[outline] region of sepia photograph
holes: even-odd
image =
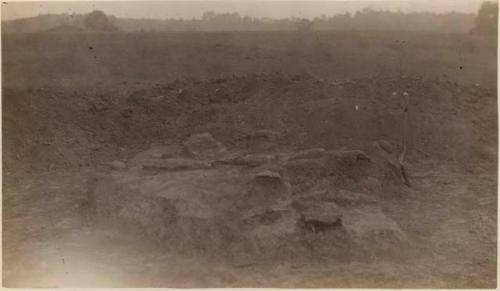
[[[8,288],[433,288],[497,289],[498,159],[498,107],[497,102],[498,0],[308,0],[286,1],[264,0],[211,0],[135,1],[5,1],[1,2],[2,244],[2,286]]]

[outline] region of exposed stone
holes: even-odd
[[[265,212],[260,218],[262,223],[256,223],[250,232],[248,237],[253,241],[259,254],[264,254],[268,257],[279,255],[279,252],[288,252],[289,254],[297,251],[297,249],[291,246],[296,245],[297,241],[299,238],[300,228],[297,222],[300,218],[297,212],[293,211],[282,211],[275,209],[270,212]],[[275,215],[277,216],[270,217],[270,215]]]
[[[300,151],[295,153],[290,156],[290,160],[303,159],[320,158],[326,154],[327,153],[325,149],[321,148],[313,148],[308,150]]]
[[[281,179],[281,175],[279,173],[267,170],[260,172],[255,175],[255,177],[260,178],[265,178],[276,179],[280,180]]]
[[[174,156],[170,153],[153,153],[152,152],[151,157],[158,159],[170,158]]]
[[[363,245],[367,245],[367,241],[371,241],[370,246],[375,246],[375,245],[387,248],[402,241],[406,240],[406,236],[397,224],[396,222],[386,216],[378,206],[362,206],[360,207],[343,209],[343,218],[342,216],[343,227],[358,244]]]
[[[283,173],[289,180],[295,191],[301,193],[308,192],[313,187],[326,180],[330,183],[330,187],[344,187],[348,184],[353,185],[370,171],[369,157],[360,151],[328,151],[320,158],[315,158],[288,160],[281,164]]]
[[[312,191],[301,196],[296,198],[294,204],[297,208],[302,209],[308,208],[310,204],[311,205],[319,205],[319,204],[332,202],[339,206],[346,207],[350,207],[362,205],[367,204],[375,204],[379,201],[378,197],[373,194],[371,195],[339,189],[334,191],[326,190],[322,190]]]
[[[241,209],[257,209],[265,205],[267,207],[274,207],[278,206],[288,197],[289,193],[289,185],[285,184],[279,179],[257,178],[257,177],[248,183],[248,190],[244,194],[237,206]]]
[[[343,150],[341,151],[337,151],[333,152],[335,153],[337,157],[347,159],[358,161],[368,161],[372,159],[366,154],[362,151],[358,150]]]
[[[190,159],[176,158],[174,159],[152,160],[143,162],[142,166],[144,169],[155,170],[181,170],[200,169],[204,169],[212,167],[212,162],[196,160]]]
[[[153,153],[152,152],[151,157],[161,159],[159,158],[163,158],[163,154],[161,153]]]
[[[203,133],[199,134],[195,134],[191,136],[186,140],[184,144],[185,152],[189,155],[194,158],[203,159],[214,159],[226,153],[226,148],[223,144],[218,141],[214,139],[210,133]]]
[[[351,243],[357,247],[369,248],[373,237],[388,246],[405,237],[397,224],[385,215],[377,205],[379,188],[369,192],[362,187],[370,187],[370,182],[380,182],[375,174],[382,171],[372,165],[379,162],[375,154],[372,161],[364,152],[341,150],[331,151],[315,148],[292,154],[252,154],[230,153],[208,134],[193,135],[185,144],[185,150],[198,158],[180,158],[179,150],[171,151],[176,158],[170,158],[165,151],[148,150],[146,156],[141,156],[140,170],[131,170],[135,167],[129,163],[130,171],[111,174],[105,182],[97,182],[99,187],[95,190],[96,212],[101,216],[119,221],[126,225],[136,225],[150,237],[180,253],[184,250],[192,254],[222,256],[235,267],[245,267],[257,263],[263,258],[296,256],[302,249],[306,255],[312,247],[316,253],[323,246],[325,253],[331,253],[333,249],[342,251],[332,241],[350,248]],[[305,237],[311,238],[311,244],[303,242]],[[218,162],[225,166],[213,167]],[[243,165],[250,168],[227,165]],[[385,165],[379,164],[380,169],[384,169]],[[212,168],[204,171],[193,170]],[[209,159],[212,154],[217,158]],[[214,142],[215,146],[206,146]]]
[[[335,192],[333,196],[333,200],[337,205],[342,206],[358,206],[364,204],[374,204],[378,202],[378,198],[376,197],[360,193],[348,191],[346,190],[339,190]]]
[[[340,210],[333,202],[329,202],[313,205],[302,211],[301,221],[302,220],[306,228],[311,230],[315,232],[324,230],[328,228],[335,227],[340,227],[342,224],[342,215]]]
[[[229,213],[234,210],[234,206],[241,198],[247,186],[229,171],[223,173],[202,173],[198,171],[188,171],[184,172],[167,172],[156,175],[139,176],[132,174],[114,175],[100,181],[96,187],[95,194],[98,215],[108,220],[115,220],[120,221],[127,227],[137,226],[149,236],[170,247],[174,247],[181,251],[185,249],[208,249],[214,251],[227,252],[228,241],[232,238],[227,236],[232,234],[240,235],[231,227],[235,220],[227,219]],[[218,219],[219,215],[226,219]]]
[[[226,163],[234,165],[242,165],[250,167],[255,167],[263,165],[271,162],[276,160],[277,157],[275,155],[267,154],[247,154],[249,155],[242,156],[238,155],[231,158],[226,161]]]
[[[386,152],[391,154],[392,153],[394,152],[394,148],[393,147],[389,142],[384,140],[381,140],[377,142],[381,149],[382,149]]]
[[[141,165],[144,161],[148,161],[152,159],[161,159],[178,157],[183,149],[178,145],[161,145],[159,146],[154,146],[145,151],[139,153],[135,155],[135,157],[128,162],[132,165]]]
[[[116,160],[114,161],[109,163],[108,165],[114,170],[123,170],[127,168],[126,164],[125,163],[121,161]]]
[[[254,224],[263,225],[268,225],[273,223],[280,219],[287,214],[290,213],[290,210],[283,208],[276,208],[278,207],[271,208],[267,208],[261,209],[257,208],[250,211],[244,216],[242,220],[245,224],[250,225],[256,225]]]

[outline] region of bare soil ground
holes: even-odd
[[[290,33],[100,34],[39,34],[3,36],[3,174],[3,283],[9,287],[368,287],[463,288],[496,287],[497,167],[496,41],[469,36],[414,33],[324,32],[311,35]],[[138,157],[155,154],[146,150],[163,145],[180,146],[193,134],[209,132],[232,153],[258,152],[248,141],[248,136],[263,130],[279,133],[265,153],[295,153],[315,147],[341,152],[360,149],[376,162],[374,144],[383,140],[393,148],[393,156],[401,152],[401,96],[406,91],[410,98],[407,168],[412,188],[373,172],[360,174],[357,164],[342,165],[348,176],[334,174],[312,179],[314,173],[292,175],[272,161],[256,168],[278,174],[291,183],[290,202],[326,185],[327,191],[350,190],[374,197],[385,218],[394,222],[407,239],[389,243],[392,252],[371,252],[380,245],[374,237],[365,237],[359,245],[338,255],[344,236],[334,243],[328,240],[339,231],[307,232],[304,236],[310,248],[295,256],[270,257],[262,256],[248,264],[229,264],[216,252],[182,252],[162,244],[164,236],[138,235],[136,230],[98,219],[90,209],[89,193],[128,200],[124,193],[144,193],[161,184],[166,193],[171,181],[193,175],[223,177],[226,168],[220,166],[204,170],[144,172],[135,168]],[[142,182],[143,189],[134,189],[132,184],[123,183],[122,191],[110,191],[114,177]],[[362,184],[371,177],[384,186]],[[384,163],[374,162],[377,169],[387,169]],[[116,164],[111,161],[124,161],[125,169]],[[227,189],[215,184],[215,192]],[[105,177],[97,183],[95,177]]]

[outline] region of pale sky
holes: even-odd
[[[404,12],[415,11],[447,12],[452,11],[476,13],[480,5],[485,0],[402,0],[378,1],[374,0],[356,1],[345,1],[328,0],[320,1],[314,0],[292,1],[279,1],[265,0],[257,1],[241,0],[223,1],[207,0],[203,1],[197,0],[185,0],[181,1],[94,1],[86,2],[80,1],[34,2],[8,1],[2,3],[2,19],[7,20],[35,16],[42,14],[76,13],[78,14],[87,13],[93,10],[100,10],[118,17],[139,18],[153,18],[157,19],[172,18],[199,18],[205,11],[224,12],[237,12],[243,16],[281,18],[294,17],[312,18],[324,14],[328,16],[346,12],[353,12],[367,7],[379,10],[400,10]]]

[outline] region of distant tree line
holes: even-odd
[[[114,31],[118,30],[114,23],[114,21],[109,18],[104,12],[100,11],[93,11],[86,16],[84,20],[84,27],[89,30],[96,31]]]
[[[472,31],[473,33],[487,35],[498,35],[498,2],[484,2],[481,6],[475,19],[475,25]]]
[[[444,13],[417,12],[405,13],[399,11],[378,11],[370,9],[364,9],[353,14],[347,13],[330,16],[323,15],[310,20],[298,18],[277,19],[242,16],[237,13],[217,13],[210,11],[203,14],[201,18],[183,19],[142,19],[120,18],[109,16],[101,11],[94,11],[85,15],[78,14],[42,15],[30,18],[2,22],[3,32],[33,32],[54,29],[58,27],[75,27],[88,31],[133,31],[154,32],[177,31],[298,31],[305,32],[315,30],[362,30],[427,31],[464,33],[496,34],[498,17],[498,2],[484,2],[477,15],[456,12]]]
[[[325,15],[312,19],[290,18],[282,19],[260,18],[241,16],[237,13],[225,13],[205,12],[201,18],[187,19],[167,19],[162,21],[156,20],[118,19],[117,24],[122,30],[131,31],[140,29],[144,31],[228,31],[232,30],[241,31],[290,31],[297,30],[301,31],[314,30],[392,30],[458,32],[468,32],[473,28],[475,15],[455,12],[450,13],[438,14],[423,12],[408,13],[388,11],[378,11],[370,9],[364,9],[353,14],[349,13],[335,15],[329,17]]]

